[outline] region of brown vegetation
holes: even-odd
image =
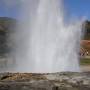
[[[82,40],[81,43],[81,48],[82,46],[81,50],[83,47],[83,52],[81,53],[87,53],[87,55],[90,55],[90,40]]]

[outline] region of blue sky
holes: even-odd
[[[80,17],[78,18],[84,17],[88,18],[90,21],[90,0],[62,0],[64,1],[64,5],[66,13],[66,16],[70,18],[71,17]],[[18,18],[19,10],[20,12],[20,7],[21,3],[20,0],[0,0],[0,16],[4,16],[9,17]]]
[[[0,16],[7,17],[18,18],[19,10],[20,10],[20,6],[19,3],[21,3],[16,0],[0,0]],[[12,2],[11,3],[11,1],[12,1]],[[16,2],[18,3],[15,3]]]
[[[64,7],[65,5],[67,15],[73,17],[75,16],[80,18],[81,17],[85,17],[90,20],[90,0],[64,0]]]

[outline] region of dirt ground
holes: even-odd
[[[82,65],[81,68],[82,71],[86,72],[90,71],[90,65]]]

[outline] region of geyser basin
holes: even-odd
[[[13,73],[4,73],[0,74],[0,90],[90,90],[90,72],[84,73],[72,73],[66,72],[68,73],[62,73],[46,74],[40,74],[24,73],[17,73],[11,74]]]
[[[27,19],[24,25],[19,27],[19,29],[16,33],[15,44],[16,42],[17,47],[15,51],[16,62],[16,66],[13,71],[18,72],[24,72],[41,73],[50,73],[55,72],[70,71],[75,72],[80,71],[78,60],[78,56],[80,44],[81,34],[81,23],[78,22],[78,21],[71,24],[66,24],[64,21],[64,15],[62,7],[62,0],[27,0],[25,4],[25,7],[28,8],[26,14],[28,14]],[[30,8],[30,3],[32,4]],[[24,13],[25,17],[27,16]],[[21,30],[20,27],[22,27],[22,29]],[[23,12],[25,9],[24,7]]]

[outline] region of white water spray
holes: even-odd
[[[18,39],[17,41],[17,38],[15,42],[17,46],[16,53],[16,66],[14,71],[23,72],[43,73],[61,72],[64,71],[71,71],[75,72],[80,70],[79,65],[79,61],[78,55],[80,46],[81,32],[81,26],[79,22],[78,24],[78,21],[72,24],[69,24],[65,26],[61,0],[34,0],[35,7],[33,4],[31,9],[30,7],[29,16],[26,22],[26,23],[23,28],[19,32],[18,30],[16,36]],[[28,3],[26,6],[29,10],[29,6],[27,7]]]

